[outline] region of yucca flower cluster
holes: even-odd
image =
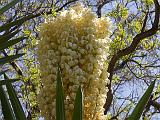
[[[106,94],[108,90],[105,86],[109,83],[107,69],[108,66],[107,59],[109,51],[109,45],[110,41],[109,37],[110,33],[110,21],[107,17],[98,18],[92,11],[92,10],[81,5],[76,6],[71,8],[72,9],[62,11],[57,17],[48,17],[45,23],[42,24],[40,28],[40,35],[41,39],[39,43],[38,50],[38,59],[40,63],[41,77],[41,81],[43,85],[38,97],[39,105],[41,112],[42,116],[44,116],[46,120],[56,120],[56,113],[55,109],[56,101],[56,80],[57,66],[60,65],[64,90],[65,101],[65,106],[66,116],[67,120],[71,120],[74,107],[74,102],[77,90],[80,84],[82,86],[84,94],[84,120],[104,120],[105,118],[104,113],[103,115],[104,110],[103,106],[105,102],[106,98]]]

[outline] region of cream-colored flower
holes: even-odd
[[[56,97],[55,99],[56,91],[56,75],[57,65],[59,64],[61,68],[62,76],[62,80],[64,89],[65,103],[66,116],[67,120],[71,120],[74,107],[74,102],[77,90],[80,84],[83,88],[84,94],[84,120],[105,120],[105,116],[103,114],[104,110],[103,107],[106,98],[106,94],[108,90],[105,86],[109,83],[107,69],[108,65],[106,61],[109,54],[109,45],[110,41],[109,37],[110,31],[110,22],[108,18],[104,17],[98,19],[94,13],[90,9],[86,8],[81,5],[73,6],[70,10],[64,10],[55,18],[50,17],[41,25],[40,30],[40,35],[41,39],[39,43],[38,50],[38,58],[40,63],[41,77],[41,81],[43,86],[39,94],[39,108],[40,106],[42,116],[44,116],[46,120],[56,120],[55,111]]]

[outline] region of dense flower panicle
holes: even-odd
[[[56,120],[55,112],[56,98],[55,99],[56,91],[56,79],[57,65],[59,64],[61,68],[62,76],[62,80],[64,89],[65,103],[66,116],[67,120],[71,120],[74,107],[74,102],[77,90],[80,84],[83,88],[84,94],[84,120],[103,120],[105,119],[103,106],[106,98],[106,94],[108,90],[106,87],[109,81],[108,78],[108,74],[106,71],[108,66],[107,59],[109,51],[109,46],[110,38],[109,40],[110,30],[110,22],[108,18],[104,17],[98,19],[95,14],[91,12],[91,9],[85,8],[81,5],[77,5],[69,10],[65,10],[60,13],[56,18],[48,18],[45,23],[44,22],[40,28],[40,34],[41,40],[38,47],[38,58],[40,63],[41,77],[41,81],[43,85],[39,95],[39,106],[41,110],[42,116],[44,116],[46,120]]]

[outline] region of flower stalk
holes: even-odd
[[[56,81],[57,67],[60,66],[61,70],[62,79],[64,92],[64,100],[66,116],[66,120],[71,120],[73,112],[74,107],[74,103],[76,95],[76,91],[78,90],[79,86],[82,86],[83,91],[84,115],[84,120],[105,120],[104,110],[103,106],[105,102],[106,98],[106,94],[108,90],[106,86],[109,82],[108,78],[107,67],[108,67],[107,58],[109,54],[109,45],[110,41],[109,37],[110,33],[111,23],[109,19],[105,17],[98,18],[90,9],[85,7],[81,5],[77,5],[68,10],[63,11],[56,17],[48,17],[45,23],[42,24],[40,28],[40,35],[41,39],[39,43],[38,50],[38,59],[40,63],[41,77],[41,81],[43,85],[39,94],[39,106],[41,110],[42,116],[44,116],[46,120],[55,120],[56,118]]]

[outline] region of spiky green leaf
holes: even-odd
[[[11,8],[19,2],[22,0],[13,0],[13,1],[9,3],[5,6],[0,9],[0,15],[3,14],[3,13]]]
[[[19,79],[7,79],[5,80],[0,80],[0,87],[2,85],[6,85],[7,83],[11,83],[21,80]]]
[[[20,19],[13,21],[9,23],[3,24],[5,25],[0,26],[0,32],[7,30],[9,30],[11,27],[16,26],[20,26],[26,21],[32,18],[33,17],[32,13],[31,15],[26,16]]]
[[[14,39],[3,43],[1,44],[0,45],[0,50],[6,49],[7,48],[25,39],[27,37],[21,37]]]
[[[56,92],[56,120],[65,120],[65,113],[64,100],[64,96],[63,89],[62,85],[61,76],[60,68],[58,67],[57,75],[57,79]]]
[[[153,81],[153,83],[152,81],[150,85],[144,94],[141,98],[140,100],[134,109],[131,115],[128,119],[129,120],[139,120],[144,109],[149,100],[155,84],[155,81]]]
[[[24,55],[24,53],[23,53],[21,54],[20,54],[8,56],[1,58],[0,59],[0,65],[10,62]]]
[[[6,85],[6,86],[10,100],[14,111],[15,115],[17,119],[18,120],[27,120],[27,119],[24,112],[21,104],[18,98],[15,90],[10,82],[9,81]],[[4,78],[7,79],[9,79],[7,75],[5,74],[4,73]]]
[[[0,97],[2,109],[2,112],[5,120],[16,120],[15,116],[12,109],[11,105],[5,91],[2,86],[1,84],[0,86]]]
[[[83,95],[82,91],[81,86],[80,86],[77,91],[76,96],[75,103],[74,104],[74,108],[72,120],[83,120]]]
[[[2,43],[7,41],[14,37],[20,30],[18,29],[16,30],[15,31],[8,34],[2,35],[0,35],[0,44],[2,44]]]

